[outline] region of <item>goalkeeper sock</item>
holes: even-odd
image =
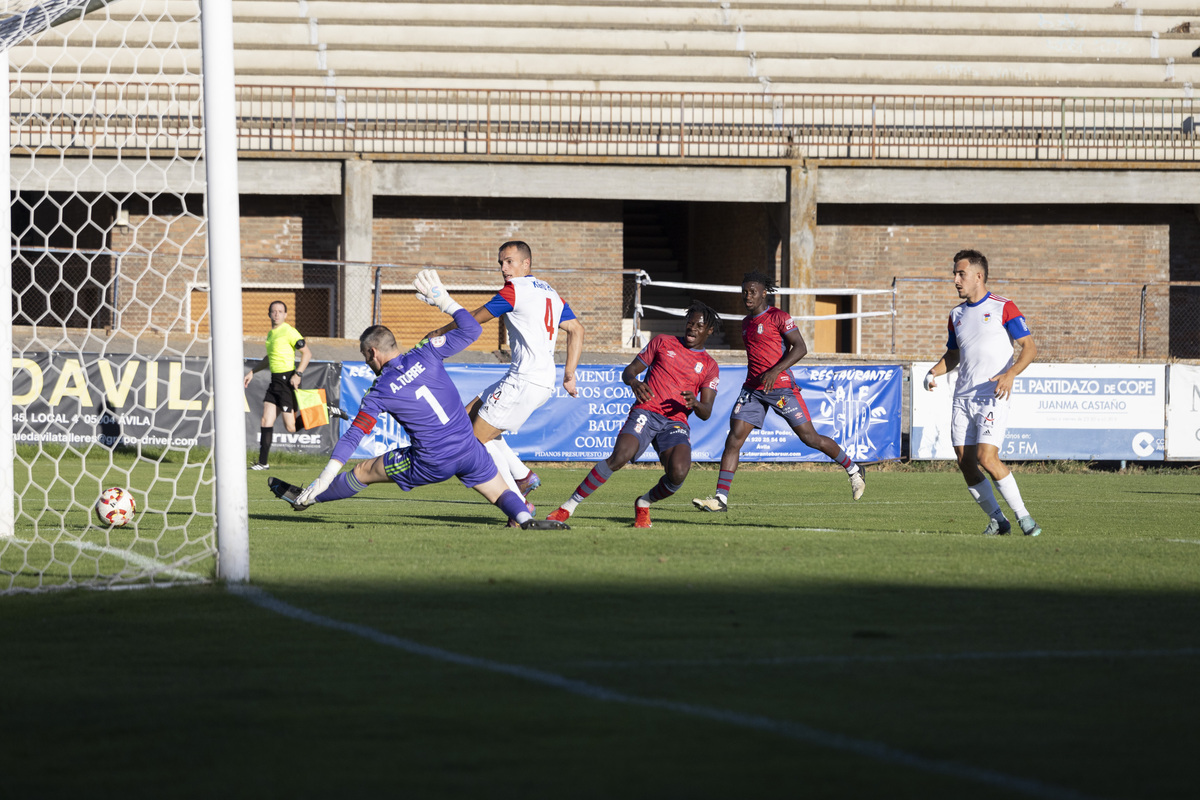
[[[495,500],[495,505],[506,514],[508,518],[520,523],[524,522],[532,517],[528,510],[526,503],[517,492],[510,490],[506,490]]]
[[[273,427],[260,427],[260,449],[258,463],[264,465],[268,463],[269,454],[272,445]]]
[[[1014,476],[1011,472],[1004,478],[994,483],[996,487],[1005,501],[1009,506],[1018,519],[1029,515],[1023,500]]]
[[[317,503],[350,498],[367,487],[354,476],[353,469],[339,474],[334,478],[329,487],[315,498]]]

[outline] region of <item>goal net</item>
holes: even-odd
[[[11,485],[0,490],[0,594],[85,586],[118,587],[207,581],[219,576],[216,524],[219,505],[214,419],[223,419],[210,339],[199,332],[189,305],[211,281],[206,181],[200,3],[175,0],[51,0],[43,2],[0,2],[0,43],[9,76],[3,168],[11,189],[10,244],[11,339],[0,349],[11,354],[12,380],[0,399],[11,412],[0,458],[12,460]],[[108,487],[122,487],[137,503],[132,522],[119,528],[102,523],[94,507]],[[240,298],[237,304],[237,354],[241,349]],[[243,430],[238,391],[236,429]]]

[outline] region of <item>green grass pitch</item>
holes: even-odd
[[[954,471],[920,469],[869,471],[866,497],[854,504],[841,469],[742,469],[735,481],[729,514],[701,514],[689,501],[713,493],[716,471],[697,465],[679,495],[654,507],[652,530],[631,529],[632,501],[662,474],[649,468],[624,469],[579,508],[567,532],[505,529],[498,511],[456,483],[404,493],[374,485],[356,499],[296,513],[268,494],[265,473],[249,473],[253,595],[233,594],[220,585],[110,592],[76,591],[0,598],[0,680],[5,695],[0,780],[5,796],[340,797],[704,798],[1194,797],[1200,658],[1200,475],[1190,472],[1017,472],[1021,490],[1045,532],[1039,537],[983,537],[984,518]],[[543,486],[531,496],[542,517],[569,495],[590,465],[539,466]],[[270,473],[299,484],[320,470],[316,462],[282,464]]]

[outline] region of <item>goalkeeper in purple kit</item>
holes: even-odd
[[[457,477],[463,484],[476,490],[524,529],[565,529],[565,524],[532,518],[523,499],[506,486],[486,448],[477,439],[458,392],[443,365],[443,360],[460,352],[479,336],[482,328],[473,316],[447,295],[434,270],[421,270],[413,284],[421,300],[453,316],[458,327],[403,354],[389,328],[374,325],[360,335],[360,353],[378,378],[363,398],[357,417],[336,444],[328,465],[308,487],[302,490],[273,477],[268,481],[273,492],[299,510],[321,503],[352,497],[370,484],[391,481],[405,491]],[[363,437],[371,432],[382,414],[386,413],[404,426],[411,445],[359,463],[348,472],[341,471]]]

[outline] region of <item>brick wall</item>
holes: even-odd
[[[110,248],[123,254],[120,260],[120,298],[121,325],[124,330],[181,333],[186,334],[193,318],[191,285],[207,283],[205,228],[202,197],[162,195],[151,200],[141,196],[130,196],[122,200],[122,207],[130,213],[130,226],[112,228]]]
[[[940,206],[822,206],[818,211],[816,273],[818,285],[889,289],[892,278],[937,279],[933,283],[900,282],[897,293],[896,354],[936,356],[944,350],[946,314],[959,301],[951,280],[951,258],[958,249],[974,248],[987,255],[991,268],[989,288],[1014,300],[1027,316],[1038,339],[1040,358],[1088,357],[1077,349],[1087,339],[1095,357],[1128,358],[1136,355],[1141,283],[1169,280],[1175,272],[1194,268],[1196,256],[1179,252],[1179,242],[1195,242],[1197,224],[1175,208],[1151,206],[1057,207]],[[862,321],[862,353],[891,353],[891,322],[883,319]],[[1167,331],[1164,319],[1146,330],[1146,354],[1157,359],[1167,356]],[[862,310],[887,310],[891,297],[864,298]],[[1137,284],[1133,287],[1064,285],[1067,280]]]
[[[814,268],[818,287],[889,288],[898,277],[895,356],[939,356],[945,340],[944,319],[957,300],[950,277],[950,258],[958,248],[975,247],[987,255],[992,266],[991,289],[1015,300],[1031,321],[1043,358],[1128,358],[1136,356],[1140,289],[1098,284],[1200,280],[1200,223],[1193,208],[1184,206],[824,206],[819,209]],[[533,247],[535,271],[551,280],[583,320],[590,349],[611,349],[621,344],[622,219],[620,202],[380,197],[375,203],[374,260],[408,265],[384,276],[385,283],[411,280],[411,271],[424,264],[471,266],[475,271],[448,272],[446,281],[499,287],[495,248],[506,239],[523,239]],[[111,247],[130,253],[122,258],[123,326],[176,331],[196,317],[186,285],[202,281],[203,230],[195,197],[185,206],[173,198],[155,199],[153,219],[145,202],[132,197],[122,204],[131,212],[131,227],[113,230]],[[336,283],[335,267],[271,263],[265,258],[337,260],[341,232],[331,197],[250,197],[242,197],[243,277],[249,285],[312,288]],[[745,271],[762,268],[774,271],[780,247],[765,205],[697,203],[690,206],[690,281],[735,284]],[[1200,353],[1200,319],[1194,319],[1196,290],[1149,292],[1144,348],[1149,357],[1197,357]],[[863,355],[892,355],[892,320],[883,317],[860,322]],[[696,293],[730,319],[739,320],[742,311],[736,294]],[[891,295],[863,298],[863,311],[891,309]],[[321,331],[322,321],[291,320],[303,330]],[[247,332],[256,333],[265,320],[247,320]],[[1092,287],[1068,286],[1067,280],[1090,280]],[[1087,354],[1077,350],[1082,341],[1090,344]],[[725,325],[734,341],[737,325]]]
[[[508,240],[523,240],[532,248],[534,273],[551,281],[585,326],[585,348],[614,349],[620,345],[623,259],[621,203],[609,201],[536,200],[378,197],[374,203],[373,256],[376,261],[421,265],[426,264],[473,267],[474,271],[443,270],[446,283],[475,283],[496,288],[503,285],[497,262],[498,246]]]

